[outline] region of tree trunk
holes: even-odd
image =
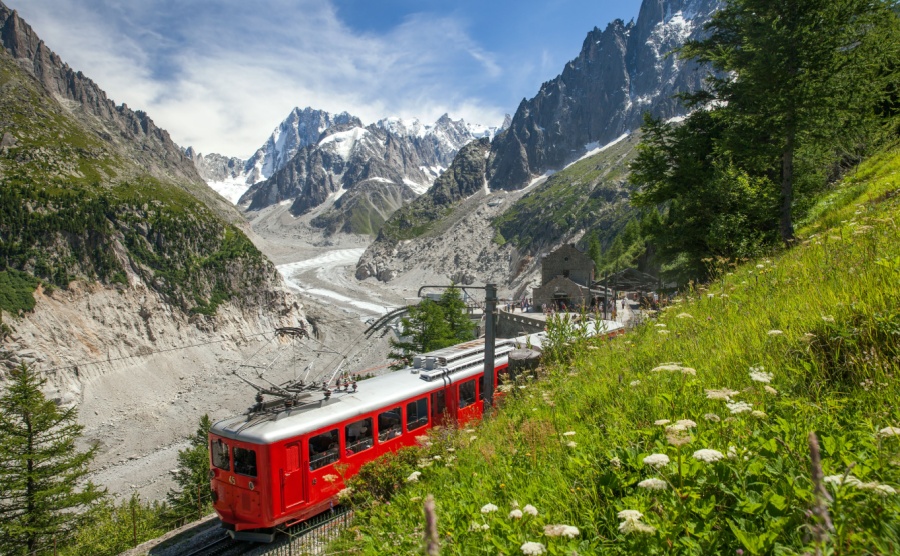
[[[795,133],[794,129],[788,129],[786,141],[782,156],[781,212],[780,223],[780,232],[782,239],[786,245],[792,244],[794,240],[794,231],[792,223],[793,179],[793,164]]]

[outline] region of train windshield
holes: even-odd
[[[213,465],[218,468],[226,471],[230,470],[229,453],[229,448],[227,444],[220,439],[217,439],[211,442],[211,456]]]
[[[234,467],[235,473],[252,477],[257,477],[256,455],[255,450],[236,447],[233,449]]]

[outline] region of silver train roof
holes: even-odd
[[[325,429],[330,425],[384,409],[391,409],[405,400],[423,395],[450,383],[458,383],[483,374],[483,363],[431,380],[422,380],[423,368],[410,367],[359,382],[357,392],[332,390],[330,397],[326,399],[323,391],[312,391],[313,396],[318,398],[275,413],[259,414],[247,414],[220,420],[211,427],[210,432],[219,436],[256,444],[267,444]],[[483,350],[484,340],[480,339],[423,354],[420,358],[433,357],[452,358],[455,353],[464,354],[473,350]],[[546,336],[544,332],[507,340],[498,339],[495,345],[499,347],[502,343],[513,343],[519,346],[530,345],[539,350]],[[601,333],[610,333],[622,328],[621,324],[603,320],[606,326]],[[508,358],[505,353],[496,358],[495,365],[505,364]]]

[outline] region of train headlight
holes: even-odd
[[[255,486],[252,480],[248,484],[248,486],[251,491],[255,489]]]
[[[209,474],[209,479],[212,480],[215,478],[216,474],[215,470],[210,469]]]

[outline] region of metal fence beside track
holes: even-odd
[[[336,538],[344,528],[349,525],[353,517],[353,513],[350,509],[337,508],[334,510],[320,515],[289,530],[284,534],[279,536],[274,542],[247,553],[247,556],[319,556],[324,555],[328,543]]]

